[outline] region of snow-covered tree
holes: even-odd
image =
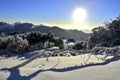
[[[110,46],[117,40],[120,38],[120,14],[116,19],[111,21],[112,22],[105,22],[105,24],[106,25],[102,26],[92,29],[92,32],[87,41],[87,49],[91,49],[97,45],[98,46],[99,45],[100,47],[100,45],[109,47]]]
[[[77,43],[73,46],[73,49],[79,50],[84,49],[83,43],[85,42],[79,42]]]
[[[39,43],[33,45],[32,44],[29,48],[30,53],[32,51],[39,50],[44,48],[44,46],[43,42],[39,42]]]
[[[7,49],[12,52],[19,53],[25,52],[27,49],[29,45],[27,40],[25,39],[24,39],[18,35],[14,35],[16,36],[13,36],[11,40],[7,46]]]

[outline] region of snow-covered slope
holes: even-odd
[[[30,63],[24,66],[19,69],[15,69],[3,70],[0,71],[0,80],[119,80],[120,78],[119,73],[120,75],[120,57],[109,57],[104,61],[99,60],[94,56],[93,56],[88,60],[87,64],[82,63],[88,58],[88,54],[84,54],[82,55],[77,56],[63,57],[50,57],[48,61],[47,60],[46,58],[38,58],[33,61]],[[26,60],[28,60],[23,57],[18,58],[18,59],[15,57],[10,57],[12,58],[4,59],[0,59],[0,69],[7,68],[9,68],[18,64]]]

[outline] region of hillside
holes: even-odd
[[[39,25],[35,25],[31,23],[17,23],[17,22],[13,24],[9,24],[4,22],[0,22],[0,32],[6,32],[4,33],[13,32],[28,32],[35,31],[39,31],[43,33],[47,33],[50,32],[54,33],[57,37],[61,37],[62,38],[63,37],[68,38],[72,38],[76,40],[84,40],[88,38],[89,34],[83,32],[78,30],[68,30],[62,29],[56,26],[50,27],[51,26]]]
[[[78,56],[62,57],[49,57],[49,61],[46,61],[46,58],[38,58],[33,61],[30,63],[24,66],[19,69],[14,69],[4,70],[4,68],[9,68],[23,62],[27,60],[25,57],[18,57],[20,58],[12,57],[7,59],[3,57],[0,60],[0,79],[3,80],[15,80],[13,79],[22,80],[40,80],[38,79],[45,80],[80,80],[119,80],[120,78],[119,74],[120,72],[119,68],[120,66],[119,61],[120,63],[120,58],[119,56],[115,58],[115,57],[110,56],[109,58],[104,61],[99,60],[94,56],[91,57],[87,63],[87,64],[82,63],[88,58],[88,54],[83,54]],[[36,51],[29,54],[33,54],[33,55],[41,51]],[[26,55],[26,57],[28,56],[30,55]]]

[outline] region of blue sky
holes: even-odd
[[[54,26],[52,25],[58,26],[62,28],[69,29],[76,29],[80,30],[87,31],[95,27],[95,26],[102,25],[103,22],[107,20],[114,19],[120,14],[120,0],[0,0],[0,21],[10,22],[9,23],[24,21],[22,22],[31,22],[35,24],[39,24],[43,23],[47,25]],[[81,23],[77,25],[73,24],[73,20],[71,17],[73,11],[76,7],[80,7],[85,9],[87,12],[87,17],[84,23]]]

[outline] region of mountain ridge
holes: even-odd
[[[69,29],[70,30],[59,28],[61,27],[56,26],[52,26],[52,27],[41,24],[42,25],[35,25],[31,23],[26,23],[28,22],[24,23],[21,23],[17,22],[13,24],[11,24],[4,22],[0,22],[0,32],[8,33],[11,32],[18,32],[19,33],[24,32],[39,31],[43,33],[47,33],[50,32],[54,33],[57,37],[61,37],[62,38],[63,37],[68,38],[72,38],[76,40],[84,40],[88,38],[89,34],[85,33],[85,32],[74,29],[75,30]]]

